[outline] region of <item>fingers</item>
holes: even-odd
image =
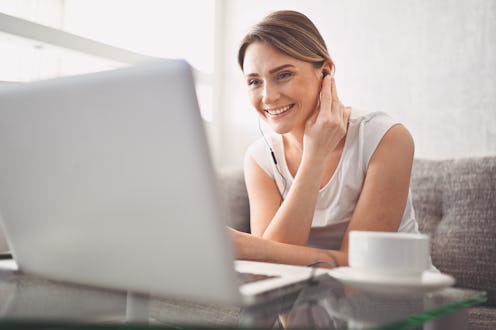
[[[331,109],[332,105],[331,99],[330,76],[328,75],[323,77],[321,84],[320,94],[319,95],[319,99],[317,100],[317,104],[312,114],[308,117],[307,122],[312,125],[318,118],[320,113],[325,112],[324,108],[325,109]]]
[[[347,122],[347,113],[346,108],[343,104],[339,99],[337,93],[336,84],[334,78],[332,78],[331,83],[332,108],[332,110],[338,118],[342,118],[342,122]]]
[[[331,97],[333,101],[339,101],[336,88],[335,80],[332,76],[331,81]]]
[[[349,107],[344,107],[343,116],[343,122],[346,126],[346,127],[348,126],[351,114],[351,108]]]
[[[335,80],[333,76],[328,76],[323,79],[320,100],[320,111],[311,116],[312,124],[316,121],[320,121],[332,123],[337,126],[346,131],[348,125],[350,114],[349,108],[345,107],[339,99],[337,94],[337,90]]]
[[[337,95],[336,83],[334,77],[329,75],[323,78],[319,100],[315,110],[308,119],[308,123],[311,125],[318,121],[329,121],[339,123],[338,125],[346,127],[349,119],[349,110],[342,104]]]
[[[316,121],[319,115],[320,111],[320,106],[321,108],[320,101],[317,102],[319,103],[313,112],[308,118],[306,122],[308,126],[309,125],[313,125]]]
[[[331,77],[328,75],[322,79],[322,83],[320,95],[320,100],[321,106],[325,107],[329,104],[329,100],[332,100],[332,82]]]
[[[331,104],[336,102],[340,102],[337,93],[336,85],[334,77],[328,75],[328,76],[324,77],[322,84],[320,98],[321,107],[326,108]]]
[[[320,101],[321,106],[320,107],[322,111],[331,115],[337,116],[337,118],[341,118],[344,113],[344,107],[337,95],[336,83],[334,77],[328,76],[323,79],[321,92]]]

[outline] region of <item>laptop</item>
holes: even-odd
[[[0,89],[0,207],[1,221],[12,254],[20,270],[58,280],[133,292],[205,302],[242,305],[256,303],[272,294],[277,296],[296,288],[310,277],[311,268],[234,260],[233,250],[225,225],[228,216],[211,159],[206,134],[198,106],[191,66],[183,60],[161,60],[141,65],[102,72],[8,86]],[[241,284],[237,272],[258,274],[259,281]]]

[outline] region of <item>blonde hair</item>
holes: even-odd
[[[277,11],[270,14],[252,28],[242,41],[238,51],[238,63],[243,71],[244,61],[246,50],[251,43],[259,41],[268,43],[282,53],[296,59],[311,63],[318,69],[327,62],[331,65],[331,74],[335,69],[334,64],[329,54],[324,40],[316,27],[308,17],[297,11]]]

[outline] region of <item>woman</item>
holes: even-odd
[[[414,143],[407,129],[383,113],[364,114],[343,105],[339,99],[333,75],[335,68],[322,37],[312,22],[303,14],[292,11],[278,11],[269,15],[254,27],[243,40],[239,49],[238,62],[245,76],[251,103],[260,116],[275,132],[270,136],[264,136],[249,147],[245,159],[245,179],[249,197],[251,234],[230,230],[239,259],[302,265],[318,264],[325,266],[348,265],[348,231],[356,230],[419,232],[409,194],[409,184],[414,152]]]

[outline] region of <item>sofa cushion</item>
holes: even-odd
[[[249,202],[242,169],[225,169],[219,172],[220,181],[228,213],[227,219],[228,223],[226,224],[233,228],[245,232],[250,232],[249,207]]]
[[[473,307],[468,309],[468,330],[494,330],[496,323],[496,311],[494,308],[481,306],[482,307]]]
[[[496,306],[496,171],[496,157],[486,157],[451,160],[428,160],[416,159],[413,166],[411,187],[416,216],[421,232],[431,234],[431,251],[433,263],[440,271],[453,275],[457,281],[457,286],[484,290],[488,292],[488,305]]]

